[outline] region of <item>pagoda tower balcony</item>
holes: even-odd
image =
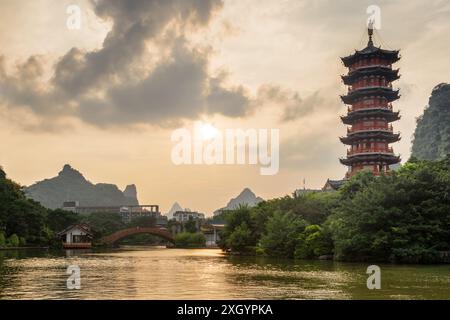
[[[341,116],[342,122],[347,125],[353,125],[357,121],[362,121],[366,119],[372,119],[376,118],[381,119],[388,123],[401,119],[400,118],[399,112],[394,112],[386,108],[367,108],[359,110],[350,112],[345,116]]]
[[[394,70],[387,66],[368,66],[351,71],[346,75],[342,75],[341,77],[345,85],[352,85],[356,82],[360,81],[364,81],[370,80],[370,77],[379,77],[383,79],[388,82],[392,82],[397,80],[400,78],[399,73],[399,69]]]
[[[349,157],[364,154],[389,154],[393,155],[394,153],[393,149],[392,147],[388,147],[386,148],[352,148],[347,150],[347,157]]]
[[[354,104],[357,100],[373,96],[373,97],[380,96],[385,98],[387,102],[391,102],[396,100],[400,98],[399,94],[399,90],[394,90],[390,87],[372,86],[374,87],[369,87],[359,88],[358,90],[350,91],[347,95],[341,96],[342,101],[346,104]]]
[[[387,110],[392,111],[393,109],[392,104],[385,104],[378,102],[367,105],[366,105],[359,103],[355,103],[354,105],[347,107],[347,112],[350,113],[355,112],[361,110]]]
[[[370,85],[366,84],[355,83],[354,85],[349,87],[348,90],[348,94],[350,94],[355,91],[363,89],[378,88],[378,87],[381,88],[393,89],[392,84],[388,83],[384,83],[378,82],[380,83],[375,83]]]
[[[344,137],[339,138],[342,143],[346,145],[352,145],[362,140],[383,141],[387,143],[393,143],[401,140],[400,133],[394,133],[387,131],[360,131]]]
[[[368,131],[373,132],[371,131],[376,131],[393,132],[393,126],[391,125],[383,127],[355,127],[347,128],[347,134],[350,135],[356,133]]]
[[[362,62],[356,63],[349,67],[349,71],[352,72],[357,71],[368,68],[369,67],[378,67],[391,69],[392,68],[392,64],[385,61],[381,61],[377,63],[366,62]]]
[[[377,164],[385,166],[395,164],[401,161],[401,157],[390,153],[363,153],[355,155],[349,157],[340,159],[341,164],[348,166],[356,166],[360,164]]]

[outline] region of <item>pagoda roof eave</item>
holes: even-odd
[[[347,85],[352,85],[355,80],[362,77],[366,76],[377,75],[381,75],[391,82],[400,79],[399,73],[399,69],[394,70],[387,67],[377,66],[375,67],[371,67],[358,69],[353,71],[346,75],[341,75],[342,82]]]
[[[371,153],[369,154],[360,154],[344,158],[339,159],[342,164],[347,165],[351,165],[364,162],[383,163],[391,165],[392,164],[399,163],[401,160],[400,156],[394,155],[396,154],[384,153]]]
[[[395,133],[384,131],[361,131],[349,135],[347,136],[341,137],[339,138],[342,143],[348,145],[350,145],[357,141],[364,140],[377,139],[381,139],[387,142],[388,143],[393,143],[399,141],[401,138],[400,133]]]
[[[387,56],[391,63],[393,63],[399,60],[400,59],[399,54],[399,50],[391,50],[381,49],[381,47],[369,46],[361,50],[356,50],[353,54],[343,57],[341,57],[341,60],[347,68],[349,66],[353,63],[356,58],[373,54],[378,54],[382,55]]]
[[[383,96],[387,98],[388,102],[391,102],[400,98],[399,91],[400,90],[393,90],[389,88],[381,87],[376,86],[378,87],[365,88],[357,89],[346,95],[341,95],[341,97],[342,101],[346,104],[351,104],[355,101],[354,100],[364,96],[379,95]]]
[[[364,110],[364,109],[352,112],[345,116],[340,117],[343,123],[349,125],[351,125],[354,120],[362,119],[366,117],[373,117],[378,116],[383,117],[387,120],[385,121],[391,122],[399,120],[400,118],[399,112],[394,112],[390,110],[381,108],[376,108],[378,109],[374,109]]]

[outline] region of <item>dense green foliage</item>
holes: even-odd
[[[183,227],[184,227],[184,231],[191,233],[196,233],[197,231],[197,225],[195,220],[190,217],[190,219],[188,221],[184,222]]]
[[[345,198],[335,210],[335,214],[328,221],[329,226],[333,231],[333,236],[336,257],[351,260],[359,260],[363,259],[374,260],[392,260],[410,262],[433,261],[437,256],[437,250],[450,250],[450,156],[441,161],[417,161],[413,160],[404,165],[400,170],[387,177],[374,178],[368,173],[364,173],[347,184],[341,192]],[[353,186],[363,180],[365,185],[355,192]]]
[[[93,213],[83,218],[82,221],[90,226],[92,231],[94,235],[94,240],[97,240],[104,236],[106,236],[118,231],[128,228],[143,227],[154,227],[156,224],[156,218],[152,217],[138,217],[133,219],[127,223],[123,221],[121,216],[117,213],[104,212],[99,212],[97,213]],[[124,242],[129,243],[135,243],[131,240],[135,239],[137,243],[151,243],[154,238],[153,236],[142,234],[144,235],[137,235],[124,240]]]
[[[441,84],[435,87],[430,98],[428,107],[425,109],[424,114],[417,119],[417,125],[414,136],[414,139],[412,147],[412,156],[424,160],[432,160],[443,159],[446,155],[450,153],[450,84]]]
[[[133,219],[128,223],[128,227],[155,227],[157,220],[155,217],[149,217],[143,216],[141,217],[137,217]]]
[[[206,239],[204,235],[201,233],[195,233],[184,232],[177,234],[175,237],[175,244],[177,247],[184,248],[193,248],[204,247],[206,243]]]
[[[351,179],[337,192],[320,192],[289,196],[264,202],[253,208],[243,207],[226,213],[224,217],[227,223],[222,235],[220,246],[225,250],[255,253],[281,257],[310,258],[326,255],[331,255],[340,260],[370,260],[412,262],[435,262],[438,258],[438,251],[450,251],[450,155],[440,161],[420,161],[412,159],[397,171],[388,176],[375,177],[369,172],[362,172]]]
[[[297,248],[303,245],[302,239],[303,233],[308,225],[322,224],[331,213],[339,198],[338,194],[328,192],[326,193],[309,193],[298,196],[294,195],[262,202],[252,208],[242,206],[237,209],[224,213],[222,218],[226,221],[226,225],[221,235],[221,240],[219,244],[223,249],[241,252],[254,252],[273,256],[294,257]],[[321,253],[328,250],[320,250]]]
[[[6,239],[3,232],[0,232],[0,248],[3,247],[7,246],[6,245]]]
[[[94,238],[98,239],[102,237],[113,233],[122,229],[126,229],[126,225],[123,221],[121,216],[117,213],[98,212],[100,213],[93,213],[83,219],[83,222],[88,224],[91,228],[92,233],[94,234]]]

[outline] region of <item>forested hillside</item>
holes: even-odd
[[[426,108],[423,115],[418,118],[412,148],[412,156],[424,160],[432,160],[443,159],[446,155],[450,153],[450,84],[441,84],[435,87],[429,100],[429,104]]]

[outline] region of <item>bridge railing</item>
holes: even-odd
[[[99,241],[104,244],[112,244],[117,241],[121,239],[135,234],[139,234],[146,233],[155,235],[163,238],[171,242],[174,242],[174,239],[172,235],[166,228],[152,227],[136,227],[120,230],[110,235],[104,237]]]

